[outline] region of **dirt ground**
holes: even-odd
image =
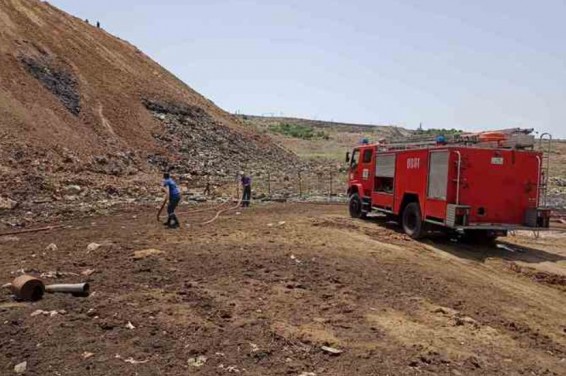
[[[27,361],[27,375],[319,375],[566,375],[566,249],[563,235],[555,232],[536,239],[522,233],[499,243],[509,248],[465,246],[443,238],[415,242],[379,220],[361,221],[348,218],[344,205],[270,204],[224,215],[208,226],[195,225],[213,216],[213,211],[180,215],[194,224],[179,230],[168,230],[155,221],[154,208],[125,207],[116,215],[67,223],[68,227],[45,232],[0,237],[0,278],[4,284],[22,272],[53,277],[44,279],[52,283],[90,281],[92,293],[88,299],[49,294],[37,303],[15,302],[7,291],[0,293],[0,375],[14,374],[14,365]],[[342,351],[337,355],[321,349],[323,345]],[[100,243],[98,248],[87,252],[88,243]],[[53,242],[58,249],[45,250]]]

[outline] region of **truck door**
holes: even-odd
[[[442,223],[446,215],[446,205],[448,190],[448,181],[449,163],[450,155],[448,150],[430,151],[429,158],[428,183],[427,186],[427,199],[425,207],[425,217],[428,219],[433,219]]]
[[[350,162],[349,178],[351,182],[359,183],[361,180],[361,175],[360,171],[361,167],[360,163],[360,149],[354,149],[352,155]]]

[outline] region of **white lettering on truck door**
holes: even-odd
[[[407,169],[419,169],[420,167],[420,158],[408,158],[407,161]]]

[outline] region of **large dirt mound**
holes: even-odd
[[[30,196],[63,197],[62,188],[71,184],[79,184],[94,189],[110,185],[124,187],[134,181],[155,184],[160,169],[176,166],[179,174],[229,176],[242,169],[254,172],[266,169],[283,169],[296,163],[295,157],[198,94],[135,47],[80,19],[73,17],[46,3],[33,0],[0,0],[0,167],[2,196],[19,201]]]

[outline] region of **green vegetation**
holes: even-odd
[[[306,140],[317,139],[323,139],[328,140],[329,136],[326,132],[322,131],[316,131],[313,127],[306,125],[286,123],[279,123],[279,124],[270,126],[269,129],[271,132],[281,134],[290,137],[302,139]]]

